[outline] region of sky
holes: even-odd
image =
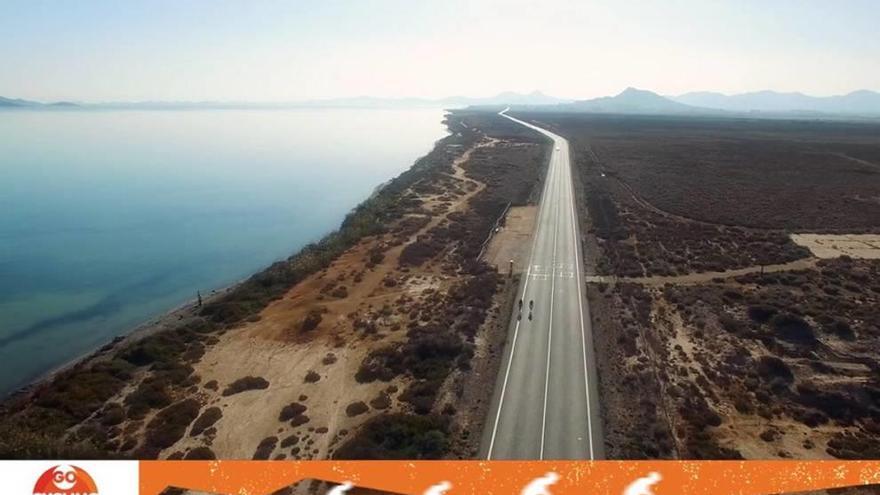
[[[631,85],[669,95],[704,90],[734,93],[768,89],[824,96],[862,89],[880,90],[880,9],[874,0],[729,0],[628,1],[624,0],[374,1],[82,0],[0,0],[0,95],[42,101],[283,101],[354,96],[403,97],[488,96],[504,91],[530,92],[536,89],[555,96],[580,99],[614,94]]]

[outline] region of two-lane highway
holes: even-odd
[[[537,218],[529,264],[520,286],[522,310],[515,306],[501,368],[482,442],[482,454],[488,459],[598,459],[604,456],[589,311],[583,294],[584,280],[568,142],[554,133],[506,115],[506,110],[500,115],[542,133],[554,142]]]

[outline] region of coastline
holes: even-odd
[[[0,403],[28,396],[66,371],[82,367],[109,357],[117,351],[152,335],[173,328],[190,319],[199,317],[196,298],[179,301],[175,306],[162,312],[149,315],[138,323],[118,328],[112,336],[77,354],[42,370],[0,394]],[[383,178],[364,196],[354,200],[344,216],[335,223],[326,225],[326,233],[308,241],[298,249],[286,252],[278,258],[270,261],[238,280],[202,294],[204,306],[206,306],[233,292],[249,280],[269,270],[271,266],[294,258],[307,250],[309,246],[320,242],[324,238],[340,231],[345,220],[360,208],[363,204],[381,194],[383,190],[399,176],[405,173],[432,151],[437,144],[450,135],[450,129],[442,125],[441,130],[425,149],[421,149],[415,157],[407,160],[401,170]],[[446,113],[442,111],[439,121],[445,121]]]
[[[443,440],[421,454],[427,458],[469,458],[477,453],[469,432],[482,430],[481,400],[489,383],[482,378],[495,368],[494,341],[504,335],[495,314],[505,294],[496,270],[476,259],[487,233],[510,202],[527,202],[544,162],[540,144],[515,136],[498,139],[466,128],[468,132],[451,132],[436,141],[432,150],[395,178],[380,185],[347,215],[337,230],[242,281],[210,294],[200,309],[192,299],[140,325],[98,349],[47,373],[0,405],[1,452],[11,457],[57,456],[58,448],[74,457],[187,458],[271,458],[312,459],[385,458],[390,454],[368,441],[371,430],[385,431],[406,423],[415,428],[407,445],[422,445],[420,435],[432,434]],[[493,115],[447,117],[447,129],[465,119],[493,119]],[[213,415],[211,429],[189,425],[204,414]],[[464,302],[467,310],[450,316],[443,308]],[[428,348],[438,359],[418,358],[417,348]],[[314,327],[304,326],[317,310],[322,315]],[[289,408],[309,413],[287,418]],[[375,357],[388,356],[386,365]]]
[[[160,314],[151,317],[145,321],[114,337],[109,341],[89,350],[82,354],[47,370],[21,386],[0,397],[0,402],[26,397],[43,385],[50,382],[60,374],[103,358],[122,347],[127,346],[163,331],[173,329],[185,321],[198,316],[197,297],[186,301]],[[224,287],[213,290],[206,296],[202,297],[203,305],[214,302],[234,290],[259,271],[245,278]]]
[[[198,312],[197,298],[191,298],[164,312],[150,317],[141,323],[117,335],[108,341],[45,371],[29,381],[4,395],[0,395],[0,402],[25,398],[44,384],[51,381],[62,373],[89,364],[107,356],[113,352],[163,331],[176,328],[187,320],[199,317]],[[253,277],[265,271],[274,263],[297,256],[307,247],[308,243],[287,257],[276,260],[231,284],[212,290],[202,297],[203,306],[219,301],[222,297],[229,294]],[[348,214],[352,213],[363,203],[379,195],[397,177],[391,177],[376,185],[367,197],[351,208]],[[449,134],[439,138],[432,144],[431,149]],[[415,163],[428,154],[424,154],[415,159]],[[340,229],[341,225],[330,231],[331,234]]]

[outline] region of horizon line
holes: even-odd
[[[627,90],[632,89],[649,92],[665,97],[679,97],[690,94],[701,93],[717,94],[727,97],[765,93],[773,93],[781,95],[796,95],[814,98],[827,98],[847,96],[855,93],[866,92],[880,94],[880,90],[864,88],[856,89],[847,92],[822,95],[810,94],[799,91],[784,91],[768,89],[732,93],[710,90],[694,90],[681,93],[663,93],[635,86],[628,86],[617,93],[588,97],[563,97],[552,95],[541,90],[535,90],[528,92],[502,91],[486,96],[451,95],[439,97],[417,96],[383,96],[367,95],[322,97],[286,100],[240,100],[236,99],[222,100],[215,99],[203,100],[167,99],[99,100],[62,99],[58,100],[32,99],[15,96],[4,96],[0,93],[0,99],[47,105],[67,104],[84,105],[135,105],[158,104],[196,104],[257,105],[295,105],[325,103],[330,103],[342,100],[382,100],[386,101],[403,100],[414,100],[440,103],[444,100],[465,99],[490,99],[509,94],[525,97],[532,96],[540,96],[568,102],[581,101],[618,95]]]

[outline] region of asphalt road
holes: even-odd
[[[591,328],[587,302],[583,295],[584,278],[567,140],[546,130],[511,117],[502,112],[502,116],[540,132],[554,141],[553,150],[540,203],[529,263],[519,288],[523,304],[522,311],[515,305],[501,367],[482,441],[482,455],[488,459],[600,459],[604,456]]]

